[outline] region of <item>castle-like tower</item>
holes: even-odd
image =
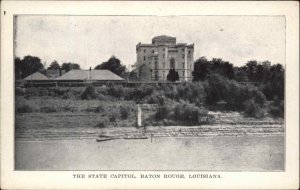
[[[138,43],[136,46],[137,59],[136,66],[138,72],[138,76],[140,80],[149,81],[154,81],[167,80],[167,76],[170,70],[171,69],[175,69],[176,72],[178,72],[180,82],[181,81],[185,81],[192,80],[192,72],[194,68],[193,61],[194,48],[194,44],[180,43],[176,43],[176,39],[177,38],[163,35],[154,37],[151,44],[146,44]]]

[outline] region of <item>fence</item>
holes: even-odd
[[[133,87],[140,86],[146,84],[152,85],[171,84],[178,84],[182,83],[179,81],[173,82],[164,80],[154,81],[48,81],[50,80],[44,81],[19,81],[19,80],[15,82],[15,87],[26,87],[24,88],[33,87],[82,87],[91,85],[96,86],[103,86],[103,85],[107,86],[116,85],[120,85],[128,87]],[[239,84],[247,84],[258,85],[262,83],[254,82],[239,82]]]

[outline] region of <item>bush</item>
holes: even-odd
[[[103,105],[99,105],[95,108],[94,112],[97,113],[105,112],[105,107]]]
[[[197,124],[199,121],[200,112],[199,108],[191,104],[185,103],[181,103],[177,105],[176,105],[174,109],[174,116],[176,120],[185,121],[186,123],[193,124]]]
[[[24,89],[17,87],[15,89],[15,95],[18,96],[24,96],[25,92],[25,89]]]
[[[103,118],[103,120],[102,120],[97,124],[93,127],[99,128],[103,128],[108,126],[108,122],[109,123],[107,118]]]
[[[68,105],[69,106],[66,106],[62,107],[62,111],[69,112],[73,112],[77,111],[76,107],[72,107]]]
[[[48,88],[38,88],[39,96],[48,96]]]
[[[16,108],[16,112],[19,113],[29,113],[33,112],[33,108],[31,106],[24,104],[26,105],[19,106]]]
[[[109,95],[117,98],[124,97],[124,93],[123,86],[119,85],[115,86],[114,85],[110,87],[107,89],[108,96]]]
[[[204,86],[205,86],[206,96],[206,103],[211,106],[216,106],[217,102],[226,102],[226,106],[224,107],[228,110],[244,110],[245,106],[245,102],[251,99],[257,104],[261,107],[264,107],[266,102],[266,98],[262,92],[256,87],[252,85],[248,85],[240,84],[233,80],[228,80],[228,79],[216,74],[214,74],[209,76],[207,81]]]
[[[170,108],[166,105],[160,105],[158,108],[157,113],[156,111],[155,118],[158,120],[160,120],[168,118],[170,114]]]
[[[198,82],[184,82],[186,83],[182,83],[177,86],[177,93],[175,96],[177,100],[181,99],[187,101],[191,103],[202,102],[204,102],[206,95],[204,87],[202,83]]]
[[[262,107],[258,103],[257,104],[253,98],[251,99],[246,101],[245,104],[245,115],[251,117],[258,118],[262,118],[264,116],[264,112]]]
[[[278,100],[276,97],[275,99],[271,105],[270,104],[269,113],[274,117],[284,117],[284,101],[282,100]]]
[[[80,94],[81,99],[86,100],[96,99],[98,97],[98,93],[96,91],[94,86],[88,86],[81,94],[81,96]]]
[[[155,92],[145,99],[147,100],[143,101],[149,104],[158,104],[162,105],[167,101],[166,98],[163,93],[159,91],[155,91]]]
[[[154,87],[150,85],[143,85],[139,87],[134,89],[135,90],[129,91],[130,93],[129,97],[125,98],[127,100],[136,100],[134,101],[138,102],[145,98],[146,96],[150,96],[154,91]]]
[[[53,106],[44,106],[46,107],[42,107],[41,106],[40,111],[46,113],[58,112],[57,108]]]
[[[131,110],[127,110],[129,109],[125,106],[120,106],[120,114],[122,119],[127,119],[129,117],[130,111]]]
[[[27,88],[25,91],[24,97],[25,95],[26,98],[30,97],[34,97],[39,96],[39,92],[37,88]]]

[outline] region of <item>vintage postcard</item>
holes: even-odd
[[[3,1],[1,13],[1,186],[5,189],[74,189],[175,189],[262,188],[297,189],[299,185],[299,49],[298,2],[84,2],[14,2]]]

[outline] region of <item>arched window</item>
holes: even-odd
[[[170,60],[170,69],[175,69],[175,59],[172,57]]]

